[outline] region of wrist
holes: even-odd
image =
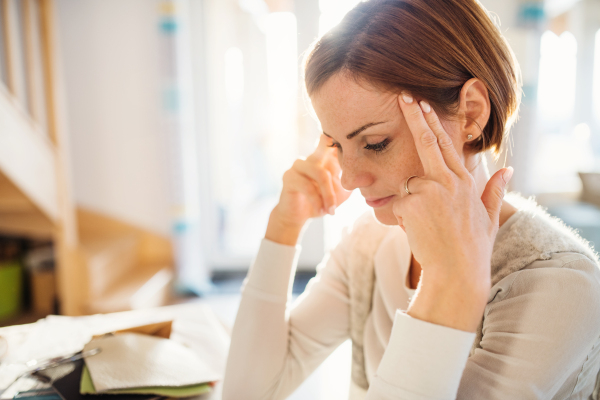
[[[452,275],[445,278],[434,274],[428,274],[423,271],[417,296],[410,305],[407,314],[415,318],[436,324],[468,332],[475,332],[481,320],[486,305],[490,290],[489,279],[483,282],[476,279],[471,275],[463,276]]]
[[[278,214],[278,210],[276,206],[270,215],[265,237],[267,239],[280,244],[295,246],[298,242],[300,238],[302,230],[305,224],[297,224],[288,222]]]

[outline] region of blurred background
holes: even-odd
[[[304,52],[315,39],[339,22],[357,0],[0,0],[0,324],[7,325],[36,319],[52,313],[79,315],[149,307],[203,297],[229,324],[234,320],[241,282],[263,237],[270,211],[278,200],[282,174],[296,158],[310,155],[320,133],[317,121],[310,115],[302,89],[301,62]],[[593,243],[600,243],[600,9],[600,0],[482,0],[515,52],[523,73],[524,93],[519,119],[499,160],[487,156],[491,173],[505,165],[516,168],[510,189],[535,198]],[[368,208],[358,192],[332,215],[312,221],[305,235],[294,294],[300,293],[326,251],[336,244],[343,227]],[[313,398],[337,398],[327,385],[313,384]],[[350,375],[336,367],[322,370],[323,382]]]

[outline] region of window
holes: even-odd
[[[597,30],[595,37],[594,61],[593,84],[593,97],[594,113],[595,119],[597,124],[600,125],[600,30]]]
[[[576,172],[591,170],[594,165],[594,156],[591,144],[591,130],[587,123],[573,120],[576,93],[577,41],[572,33],[566,31],[559,36],[547,30],[541,37],[539,75],[537,99],[537,142],[535,143],[533,175],[531,193],[550,192],[572,192],[580,190],[580,181]]]
[[[541,37],[541,54],[539,72],[538,95],[538,109],[541,123],[547,133],[560,133],[568,124],[573,114],[575,99],[577,57],[577,41],[571,32],[564,32],[559,36],[547,30]]]

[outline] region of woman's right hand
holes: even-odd
[[[297,159],[289,170],[283,174],[283,187],[279,202],[271,214],[265,238],[282,244],[295,245],[301,230],[308,219],[322,216],[328,213],[333,215],[336,208],[350,196],[351,192],[346,190],[341,186],[340,175],[341,170],[337,157],[337,149],[328,146],[329,139],[322,133],[318,145],[314,152],[305,159]]]

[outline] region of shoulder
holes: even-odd
[[[511,194],[508,198],[510,203],[514,205],[519,209],[500,229],[496,238],[492,255],[492,280],[494,285],[503,279],[529,266],[538,261],[552,261],[541,265],[545,266],[555,266],[563,260],[557,254],[570,253],[578,253],[596,265],[600,264],[597,254],[589,243],[576,232],[559,219],[548,214],[545,209],[539,206],[531,199],[525,199],[516,194]]]
[[[600,270],[596,262],[582,254],[574,252],[554,253],[547,260],[536,260],[524,268],[505,277],[492,288],[489,299],[487,313],[498,307],[504,307],[508,306],[518,312],[548,314],[549,317],[585,321],[600,329]]]
[[[548,259],[552,253],[567,252],[572,251],[583,254],[598,265],[600,260],[592,245],[585,239],[581,237],[577,231],[563,222],[560,218],[550,215],[545,208],[537,204],[532,196],[526,199],[517,193],[511,193],[507,195],[508,201],[519,209],[509,220],[511,222],[500,239],[511,244],[520,243],[527,246],[533,253],[539,253],[541,259]]]
[[[551,398],[561,385],[572,391],[576,382],[590,383],[596,380],[598,353],[595,349],[599,342],[600,334],[600,276],[597,265],[590,259],[577,252],[554,253],[549,259],[535,261],[524,268],[505,277],[493,287],[471,355],[471,360],[463,377],[463,391],[483,391],[497,395],[474,396],[478,398],[507,398],[507,393],[531,393],[531,397]]]

